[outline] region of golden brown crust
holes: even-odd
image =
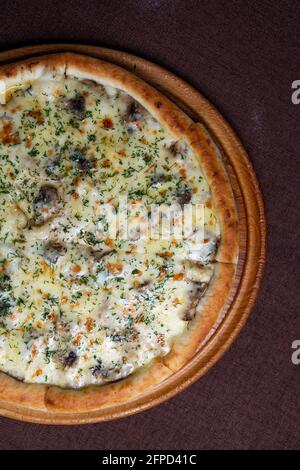
[[[3,401],[23,406],[27,406],[31,408],[42,410],[46,410],[45,403],[45,397],[47,386],[43,385],[35,384],[28,384],[20,381],[11,377],[4,373],[0,373],[0,403]]]
[[[83,412],[97,409],[132,400],[154,387],[184,365],[197,351],[221,314],[222,308],[229,294],[234,277],[238,253],[238,224],[233,193],[220,156],[206,130],[193,122],[178,108],[160,93],[131,73],[115,65],[85,56],[67,53],[41,57],[0,68],[0,79],[5,80],[9,88],[20,82],[23,83],[47,74],[62,73],[84,79],[88,79],[120,88],[135,98],[177,139],[185,139],[197,154],[203,171],[212,190],[214,207],[220,222],[222,236],[217,258],[214,277],[205,296],[201,302],[201,313],[190,323],[187,333],[175,344],[171,353],[162,360],[156,360],[146,369],[138,372],[123,381],[99,387],[93,386],[80,390],[68,390],[57,387],[49,387],[42,385],[30,385],[22,383],[4,374],[0,374],[0,400],[31,408],[45,410],[49,412]]]
[[[148,367],[142,370],[137,371],[136,373],[121,381],[101,386],[91,386],[80,390],[68,389],[64,389],[52,386],[48,388],[45,398],[45,405],[48,411],[70,413],[75,412],[90,411],[132,401],[167,378],[173,373],[168,367],[164,365],[161,359],[157,359]]]
[[[196,153],[200,157],[202,169],[211,188],[214,208],[218,216],[221,228],[221,239],[216,258],[218,262],[227,263],[237,263],[238,257],[239,241],[237,212],[234,197],[228,176],[224,168],[224,165],[221,159],[221,155],[208,133],[203,126],[197,124],[193,126],[195,130],[193,139],[191,141],[191,145]]]
[[[4,81],[6,85],[6,93],[8,96],[18,84],[25,84],[31,80],[37,79],[43,75],[48,74],[60,73],[64,74],[66,69],[66,61],[64,55],[50,55],[39,58],[27,60],[23,62],[1,66],[0,69],[0,80]]]

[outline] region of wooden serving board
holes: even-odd
[[[218,321],[191,361],[178,372],[154,388],[137,399],[128,403],[81,414],[76,413],[64,414],[36,411],[3,403],[0,403],[0,415],[21,420],[49,424],[79,424],[111,420],[139,412],[159,404],[183,390],[197,380],[213,366],[229,347],[240,331],[248,316],[256,298],[263,274],[266,256],[266,223],[262,196],[254,170],[241,143],[229,125],[215,108],[196,90],[178,77],[159,66],[130,54],[110,49],[92,46],[68,44],[54,44],[22,48],[0,53],[0,65],[43,54],[70,51],[88,55],[117,64],[133,72],[162,92],[174,102],[196,122],[204,123],[221,149],[232,184],[238,210],[240,233],[240,245],[238,269],[232,291],[223,308]]]

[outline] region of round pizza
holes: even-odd
[[[0,400],[48,412],[88,411],[132,400],[156,386],[186,365],[201,347],[218,320],[233,283],[238,257],[238,221],[234,197],[221,152],[203,125],[194,122],[167,98],[132,73],[115,65],[82,55],[62,52],[0,67]]]

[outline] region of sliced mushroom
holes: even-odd
[[[182,206],[184,206],[186,204],[190,203],[190,202],[192,198],[192,192],[191,188],[188,188],[186,186],[178,196],[178,203]]]
[[[143,118],[143,107],[138,103],[134,101],[130,102],[125,111],[123,115],[124,120],[127,125],[127,131],[129,135],[135,134],[139,128],[138,126],[139,120],[140,122]]]
[[[44,250],[44,256],[47,262],[51,263],[52,264],[56,264],[59,258],[60,257],[66,252],[66,248],[61,244],[57,242],[49,242],[45,245]]]
[[[186,321],[190,321],[195,317],[197,309],[197,307],[201,298],[205,292],[207,288],[208,284],[206,283],[192,283],[192,286],[189,293],[190,302],[184,314],[184,315],[183,319]]]
[[[55,187],[48,185],[43,185],[40,189],[38,194],[33,203],[34,216],[32,221],[34,225],[40,226],[56,214],[58,213],[59,209],[59,198],[58,191]]]
[[[189,280],[193,282],[200,282],[200,283],[204,282],[208,283],[212,277],[213,271],[212,267],[208,266],[205,266],[199,262],[190,260],[185,260],[184,263],[185,277]]]
[[[97,378],[102,377],[102,378],[106,378],[109,376],[110,372],[111,371],[107,368],[103,367],[102,362],[100,361],[98,361],[96,365],[92,367],[91,366],[92,375]]]
[[[81,119],[83,119],[84,118],[86,109],[85,98],[83,95],[78,95],[73,98],[69,99],[64,98],[61,100],[61,104],[62,108],[71,111]]]
[[[64,367],[70,367],[74,366],[78,359],[78,358],[77,354],[73,351],[71,350],[67,355],[62,358],[62,363]]]
[[[183,140],[179,140],[175,142],[172,145],[168,147],[168,149],[170,153],[173,157],[185,157],[188,151],[188,147],[185,141]]]
[[[90,253],[96,261],[100,261],[105,257],[112,254],[116,253],[116,251],[114,250],[96,250],[90,249]]]
[[[135,101],[133,101],[129,106],[127,112],[127,119],[125,119],[129,122],[134,122],[139,121],[142,119],[143,115],[142,116],[143,109],[141,105]]]
[[[77,169],[82,172],[85,173],[89,171],[93,166],[92,162],[86,156],[83,150],[78,149],[74,149],[76,150],[71,154],[71,159],[75,164]]]

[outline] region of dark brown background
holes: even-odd
[[[18,46],[50,42],[75,42],[106,46],[134,53],[162,65],[194,85],[216,105],[238,133],[248,152],[256,170],[264,193],[269,231],[268,263],[264,283],[255,307],[238,340],[212,370],[201,380],[185,392],[153,410],[116,422],[76,427],[51,427],[31,425],[0,418],[0,449],[229,449],[300,449],[300,367],[291,364],[291,342],[300,337],[299,266],[299,197],[300,107],[291,103],[291,82],[300,78],[300,3],[295,1],[212,1],[174,0],[40,1],[0,1],[0,50]]]

